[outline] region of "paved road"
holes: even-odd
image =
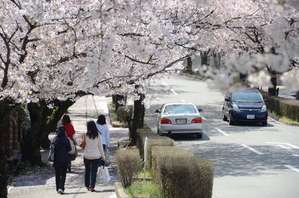
[[[204,134],[202,139],[196,139],[195,136],[173,136],[176,146],[182,147],[200,157],[208,158],[213,160],[215,164],[213,193],[213,197],[218,198],[263,198],[267,197],[276,198],[299,198],[299,190],[297,182],[299,181],[299,127],[295,126],[289,126],[278,122],[270,118],[268,120],[268,126],[264,127],[260,125],[245,125],[231,126],[226,122],[222,121],[223,116],[221,112],[221,107],[223,102],[224,94],[220,91],[210,88],[207,83],[196,79],[180,75],[173,75],[168,78],[164,78],[160,81],[153,83],[152,88],[160,91],[152,95],[151,108],[146,111],[146,121],[153,131],[156,131],[156,114],[153,112],[160,107],[163,103],[168,102],[183,101],[195,103],[198,107],[203,109],[202,115],[204,116]]]

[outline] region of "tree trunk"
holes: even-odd
[[[274,87],[269,87],[268,90],[268,94],[272,96],[278,96],[277,89],[277,79],[276,72],[272,71],[271,72],[271,79],[270,79],[273,86]]]
[[[3,149],[0,149],[0,197],[5,198],[7,197],[7,172],[6,161],[6,157]],[[1,140],[2,142],[2,139]]]
[[[137,139],[137,129],[139,128],[143,128],[144,124],[144,120],[145,110],[143,103],[145,96],[144,94],[139,94],[140,96],[139,100],[134,101],[134,108],[133,121],[132,126],[130,131],[131,145],[136,145]]]
[[[41,163],[41,159],[40,148],[42,146],[46,147],[49,143],[48,136],[49,133],[56,130],[57,123],[62,116],[67,110],[70,106],[74,104],[74,101],[66,100],[68,101],[60,101],[56,100],[54,103],[55,109],[49,109],[45,101],[42,100],[37,103],[28,103],[28,109],[30,114],[31,126],[26,135],[23,142],[22,149],[22,161],[30,161],[32,165],[36,165]]]
[[[9,114],[11,110],[10,105],[9,107],[9,102],[5,101],[0,101],[0,118],[1,116],[0,123],[0,143],[1,141],[0,148],[0,197],[6,198],[7,196],[7,185],[8,180],[7,171],[8,171],[6,163],[7,162],[6,160],[5,147],[6,143],[5,145],[6,140],[5,139],[6,125],[6,119]]]
[[[188,57],[187,60],[187,65],[186,70],[188,73],[192,73],[192,62],[191,57]]]

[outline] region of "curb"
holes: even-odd
[[[293,122],[291,122],[285,121],[281,119],[277,116],[273,115],[272,113],[268,112],[269,117],[270,117],[275,120],[286,125],[295,126],[299,126],[299,123]]]
[[[115,182],[114,187],[115,185],[115,191],[117,198],[130,198],[125,192],[123,187],[122,186],[121,182]]]

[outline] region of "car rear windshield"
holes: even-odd
[[[197,112],[193,105],[169,105],[165,107],[164,114],[174,114],[191,113],[197,113]]]
[[[233,97],[232,99],[237,102],[254,102],[259,103],[263,101],[263,99],[260,93],[254,92],[235,92],[237,93],[233,93]]]

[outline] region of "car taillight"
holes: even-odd
[[[171,120],[164,118],[163,117],[160,121],[161,124],[171,124]]]
[[[200,117],[196,118],[194,118],[191,123],[202,123],[202,118]]]

